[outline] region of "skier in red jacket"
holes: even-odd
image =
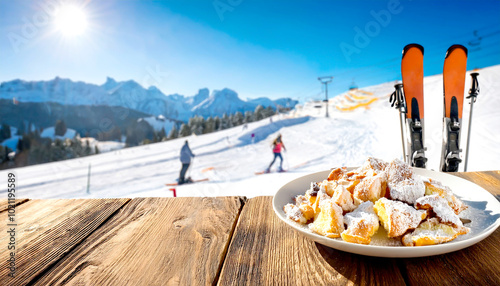
[[[274,140],[272,145],[273,149],[273,153],[274,157],[271,163],[267,169],[266,168],[266,173],[270,173],[270,169],[276,160],[277,157],[281,158],[280,159],[280,166],[278,170],[280,172],[284,171],[283,170],[282,166],[283,162],[283,158],[281,154],[281,151],[282,149],[286,151],[285,145],[283,143],[281,134],[278,134],[277,138]]]

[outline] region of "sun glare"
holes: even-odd
[[[59,8],[55,15],[54,22],[56,29],[60,31],[64,36],[76,36],[80,35],[84,33],[87,27],[87,18],[84,10],[80,7],[72,5],[67,5]]]

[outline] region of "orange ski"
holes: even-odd
[[[415,167],[425,168],[426,163],[424,141],[424,120],[423,81],[423,54],[424,50],[422,46],[417,44],[410,44],[404,47],[403,52],[401,67],[403,86],[403,91],[405,99],[407,131],[408,129],[407,144],[405,158],[408,163]]]
[[[445,60],[443,72],[444,94],[444,117],[450,118],[454,116],[461,120],[463,106],[467,59],[467,50],[464,46],[458,45],[453,45],[448,49]],[[456,106],[451,102],[456,100]],[[458,107],[458,110],[454,109]]]
[[[417,117],[422,121],[424,117],[423,92],[423,55],[424,49],[421,45],[415,44],[410,44],[404,47],[401,68],[403,84],[403,89],[406,100],[407,112],[407,118]],[[415,107],[415,99],[417,104]]]
[[[443,141],[441,161],[441,171],[448,172],[457,172],[461,161],[460,154],[460,142],[462,122],[462,116],[467,60],[467,50],[464,46],[458,45],[453,45],[447,51],[444,64],[443,74],[444,96],[443,133]]]

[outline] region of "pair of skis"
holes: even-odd
[[[401,69],[403,83],[395,85],[395,91],[390,98],[392,105],[400,110],[400,119],[403,150],[406,162],[415,167],[425,168],[427,160],[425,156],[424,137],[424,131],[423,58],[424,50],[422,46],[417,44],[408,44],[403,50]],[[457,172],[460,161],[460,137],[462,126],[462,115],[467,59],[467,49],[460,45],[453,45],[448,50],[445,57],[443,73],[444,93],[443,128],[443,141],[440,168],[442,172]],[[471,98],[471,104],[465,166],[467,163],[472,113],[472,106],[479,92],[477,79],[478,73],[472,73],[472,87],[467,98]],[[406,138],[403,125],[407,127]]]
[[[200,182],[209,181],[209,178],[200,179],[196,180],[191,180],[193,179],[189,178],[182,184],[177,183],[179,182],[171,183],[164,184],[167,186],[177,186],[181,185],[197,183]]]

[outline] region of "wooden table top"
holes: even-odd
[[[220,197],[216,198],[168,198],[16,200],[16,232],[15,277],[10,277],[7,265],[9,236],[0,235],[0,285],[234,285],[335,285],[342,284],[431,285],[500,285],[500,229],[482,241],[466,249],[442,255],[423,258],[378,258],[347,253],[326,247],[309,240],[293,230],[275,216],[272,207],[272,197],[258,197],[247,200],[241,197]],[[500,171],[460,173],[456,175],[474,182],[500,198]],[[6,234],[9,229],[7,218],[7,200],[0,200],[0,214],[4,219],[0,232]]]

